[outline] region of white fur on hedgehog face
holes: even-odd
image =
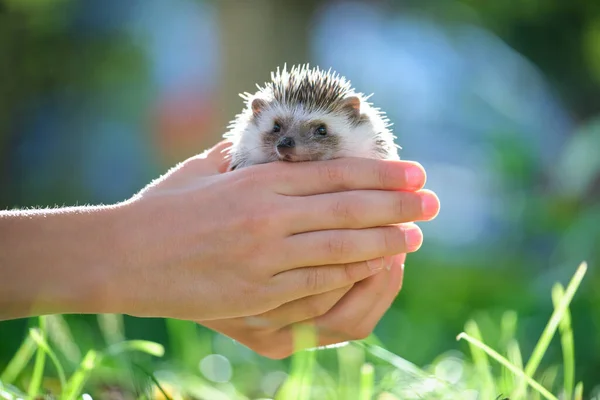
[[[322,123],[327,127],[327,135],[337,137],[337,145],[333,146],[325,144],[319,148],[319,154],[309,154],[311,161],[347,157],[381,158],[381,154],[376,151],[375,139],[384,139],[393,142],[393,137],[387,128],[384,122],[366,102],[361,101],[361,114],[365,114],[369,117],[367,121],[358,125],[352,124],[348,116],[341,113],[333,113],[322,111],[308,111],[301,106],[290,107],[274,102],[260,112],[255,121],[251,121],[251,110],[248,115],[248,120],[244,130],[239,132],[238,141],[232,149],[233,161],[238,163],[240,167],[256,164],[271,162],[281,159],[274,145],[270,146],[265,145],[264,135],[273,135],[273,128],[276,121],[292,120],[294,124],[304,124],[317,121]]]

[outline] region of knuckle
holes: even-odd
[[[394,215],[398,217],[399,218],[403,218],[407,215],[405,215],[406,211],[406,197],[399,193],[395,196],[394,195],[393,207]]]
[[[319,165],[318,170],[318,174],[324,181],[337,187],[343,187],[345,182],[346,174],[345,169],[339,164],[326,163]]]
[[[322,268],[315,267],[315,268],[310,269],[306,275],[305,287],[312,293],[316,292],[322,287],[325,282],[325,274]]]
[[[360,211],[356,210],[356,205],[344,200],[340,199],[335,202],[332,208],[331,213],[335,219],[346,225],[355,225],[358,221],[357,215],[360,215]]]
[[[404,238],[402,232],[398,227],[393,226],[391,227],[385,227],[381,229],[382,237],[381,241],[383,244],[386,252],[399,253],[404,251]]]
[[[340,261],[345,259],[353,253],[354,247],[351,241],[347,238],[342,237],[338,235],[334,235],[327,242],[327,250],[331,258],[335,261]]]
[[[385,163],[376,163],[374,167],[375,171],[375,175],[377,176],[378,180],[380,186],[385,188],[389,186],[390,179],[391,173],[391,167],[389,164]]]

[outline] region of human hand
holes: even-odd
[[[380,258],[417,250],[423,241],[419,227],[411,224],[397,225],[410,221],[431,219],[438,213],[439,203],[434,193],[419,189],[424,185],[425,173],[418,164],[405,161],[387,161],[363,159],[349,159],[304,163],[270,163],[223,174],[227,166],[221,153],[228,145],[222,143],[205,154],[187,160],[150,185],[120,208],[122,228],[114,232],[127,232],[120,238],[123,263],[118,280],[113,283],[112,293],[124,313],[139,316],[154,316],[206,321],[262,314],[298,299],[342,289],[380,272],[382,265]]]
[[[295,340],[295,326],[306,324],[312,327],[317,336],[315,346],[324,346],[352,340],[364,339],[370,334],[393,302],[402,286],[404,267],[405,253],[393,257],[390,270],[385,270],[353,285],[290,302],[270,311],[255,316],[196,322],[223,334],[243,344],[262,356],[274,359],[280,359],[288,357],[301,348],[304,344]],[[308,342],[309,347],[314,346]]]

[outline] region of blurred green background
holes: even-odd
[[[420,161],[429,173],[427,186],[439,195],[443,209],[435,221],[421,224],[426,240],[420,251],[408,257],[403,291],[374,332],[389,350],[418,365],[426,365],[448,350],[466,351],[466,345],[455,340],[467,319],[475,317],[491,344],[499,340],[499,320],[504,310],[515,310],[519,316],[518,335],[525,356],[530,353],[552,311],[550,293],[553,282],[566,283],[582,259],[591,267],[571,307],[575,339],[577,379],[584,381],[588,395],[600,381],[600,285],[596,269],[600,255],[600,2],[589,0],[418,1],[166,0],[0,0],[0,208],[118,202],[127,198],[172,165],[216,143],[243,104],[238,94],[265,82],[277,66],[308,62],[326,69],[330,67],[349,78],[358,90],[375,95],[370,100],[387,112],[394,125],[403,158]],[[242,391],[258,396],[270,395],[270,382],[285,371],[286,361],[268,361],[203,328],[179,321],[125,318],[126,337],[155,340],[167,346],[165,361],[210,381],[198,365],[209,354],[223,354],[232,374],[225,379]],[[66,316],[78,344],[73,357],[102,340],[96,316]],[[31,320],[0,322],[0,371],[17,349]],[[561,360],[557,339],[543,361],[546,366]]]

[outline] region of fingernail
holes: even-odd
[[[438,215],[439,209],[439,200],[436,195],[432,192],[427,191],[421,193],[421,200],[422,204],[421,205],[422,209],[421,211],[424,218],[428,220],[433,218]]]
[[[371,271],[379,271],[386,267],[385,257],[383,258],[379,258],[371,260],[368,260],[367,263],[368,266]]]
[[[412,167],[407,168],[405,172],[406,176],[406,183],[407,189],[412,190],[417,190],[423,187],[425,178],[423,171],[420,167],[414,166],[410,166]]]
[[[390,271],[393,264],[394,258],[390,256],[387,256],[383,258],[383,263],[388,271]]]
[[[407,252],[413,252],[419,249],[422,243],[423,237],[422,233],[419,227],[415,225],[405,228],[405,239],[407,248]]]

